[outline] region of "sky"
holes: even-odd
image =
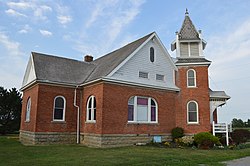
[[[188,9],[190,17],[197,29],[202,29],[203,39],[207,41],[207,46],[204,52],[205,57],[212,61],[209,71],[209,77],[210,87],[214,90],[224,90],[231,98],[223,107],[218,109],[219,122],[230,122],[234,118],[240,118],[245,121],[250,118],[250,107],[248,101],[250,95],[250,1],[246,0],[174,0],[76,0],[72,1],[66,0],[16,0],[0,0],[0,85],[8,89],[14,87],[20,89],[26,66],[29,58],[32,51],[61,56],[78,60],[82,60],[85,54],[91,54],[95,59],[132,41],[142,37],[154,31],[156,32],[167,49],[171,56],[175,57],[175,52],[170,52],[170,44],[175,38],[175,32],[179,31],[185,16],[185,10]]]

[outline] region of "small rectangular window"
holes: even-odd
[[[156,74],[156,80],[164,81],[164,75],[158,74]]]
[[[147,72],[143,72],[139,71],[139,77],[142,78],[148,78],[148,73]]]

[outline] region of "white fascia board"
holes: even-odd
[[[168,58],[171,64],[174,69],[174,70],[178,71],[178,69],[175,64],[170,55],[165,47],[156,33],[154,33],[156,38],[157,38],[158,42],[162,48],[165,53],[167,54],[167,58]]]
[[[35,84],[36,82],[36,80],[34,80],[29,83],[21,87],[20,90],[23,91],[29,87]]]
[[[102,78],[98,78],[100,79],[96,79],[85,83],[80,84],[80,86],[86,86],[86,85],[94,83],[102,80]]]
[[[176,66],[184,66],[193,65],[197,65],[206,66],[211,64],[211,62],[204,62],[200,63],[184,63],[176,64]]]
[[[36,83],[48,84],[52,85],[51,84],[60,86],[73,87],[80,86],[76,84],[65,83],[52,81],[46,80],[36,80],[38,79],[34,80],[28,84],[24,86],[20,89],[22,91],[28,88]]]
[[[113,70],[106,76],[110,77],[111,76],[117,71],[129,60],[140,50],[143,46],[155,36],[155,32],[143,43],[132,53],[122,62]]]
[[[144,87],[149,88],[160,89],[164,90],[177,91],[177,92],[181,90],[177,87],[175,88],[170,88],[161,86],[157,86],[145,84],[132,82],[123,80],[113,79],[109,77],[106,77],[102,79],[104,81],[117,83],[129,85]]]

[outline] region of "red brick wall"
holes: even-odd
[[[22,118],[21,121],[21,130],[37,132],[72,132],[76,131],[76,123],[77,109],[73,106],[74,98],[74,88],[70,88],[57,86],[37,84],[32,88],[24,91],[23,94]],[[64,96],[66,100],[65,121],[63,122],[59,122],[53,121],[53,116],[54,98],[57,96]],[[24,122],[25,120],[26,106],[27,100],[30,95],[31,99],[31,111],[30,122]],[[80,90],[78,90],[78,95],[77,97],[78,101],[78,105],[80,105]]]
[[[176,126],[178,126],[184,128],[185,132],[188,133],[194,133],[206,131],[210,131],[210,113],[209,96],[208,75],[208,67],[206,66],[195,66],[191,67],[179,67],[178,71],[176,74],[176,85],[182,89],[178,95],[176,102],[177,107],[176,108]],[[187,124],[187,104],[189,100],[194,100],[198,103],[199,113],[199,124]],[[194,69],[196,72],[196,86],[198,87],[192,88],[187,88],[187,78],[186,74],[188,69]]]
[[[82,99],[81,124],[81,133],[90,133],[101,134],[102,132],[102,124],[103,106],[103,84],[101,83],[97,83],[97,84],[86,86],[83,89]],[[86,122],[87,106],[87,102],[89,97],[93,95],[96,99],[96,123],[92,123]]]
[[[36,131],[39,132],[72,132],[76,131],[76,124],[77,110],[74,106],[73,104],[74,100],[74,88],[70,88],[57,86],[45,85],[39,85],[39,94],[38,105]],[[57,96],[62,96],[64,97],[66,101],[65,120],[64,122],[59,122],[53,121],[53,116],[54,98]],[[79,104],[79,100],[80,96],[79,93],[79,89],[78,92],[78,106]]]
[[[114,84],[104,83],[103,88],[103,112],[102,129],[103,129],[102,133],[105,134],[166,134],[171,132],[171,129],[175,127],[175,104],[176,92],[164,90],[160,90],[143,88],[127,86],[120,85]],[[154,98],[157,102],[158,106],[158,124],[128,124],[128,99],[133,96],[141,96],[150,97]]]
[[[36,123],[37,105],[38,95],[39,87],[40,86],[36,85],[30,88],[26,89],[23,93],[22,106],[21,121],[20,130],[22,130],[34,132],[36,129]],[[29,122],[25,122],[26,116],[26,111],[27,103],[29,96],[31,100],[30,121]]]

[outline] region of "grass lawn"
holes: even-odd
[[[238,150],[208,150],[186,149],[161,148],[157,147],[143,146],[137,147],[139,146],[103,149],[89,148],[84,146],[74,145],[59,145],[37,146],[23,146],[17,139],[5,136],[0,136],[0,165],[26,165],[61,165],[85,165],[89,166],[94,165],[172,165],[176,166],[205,164],[206,165],[224,165],[219,162],[247,156],[250,156],[250,148]]]

